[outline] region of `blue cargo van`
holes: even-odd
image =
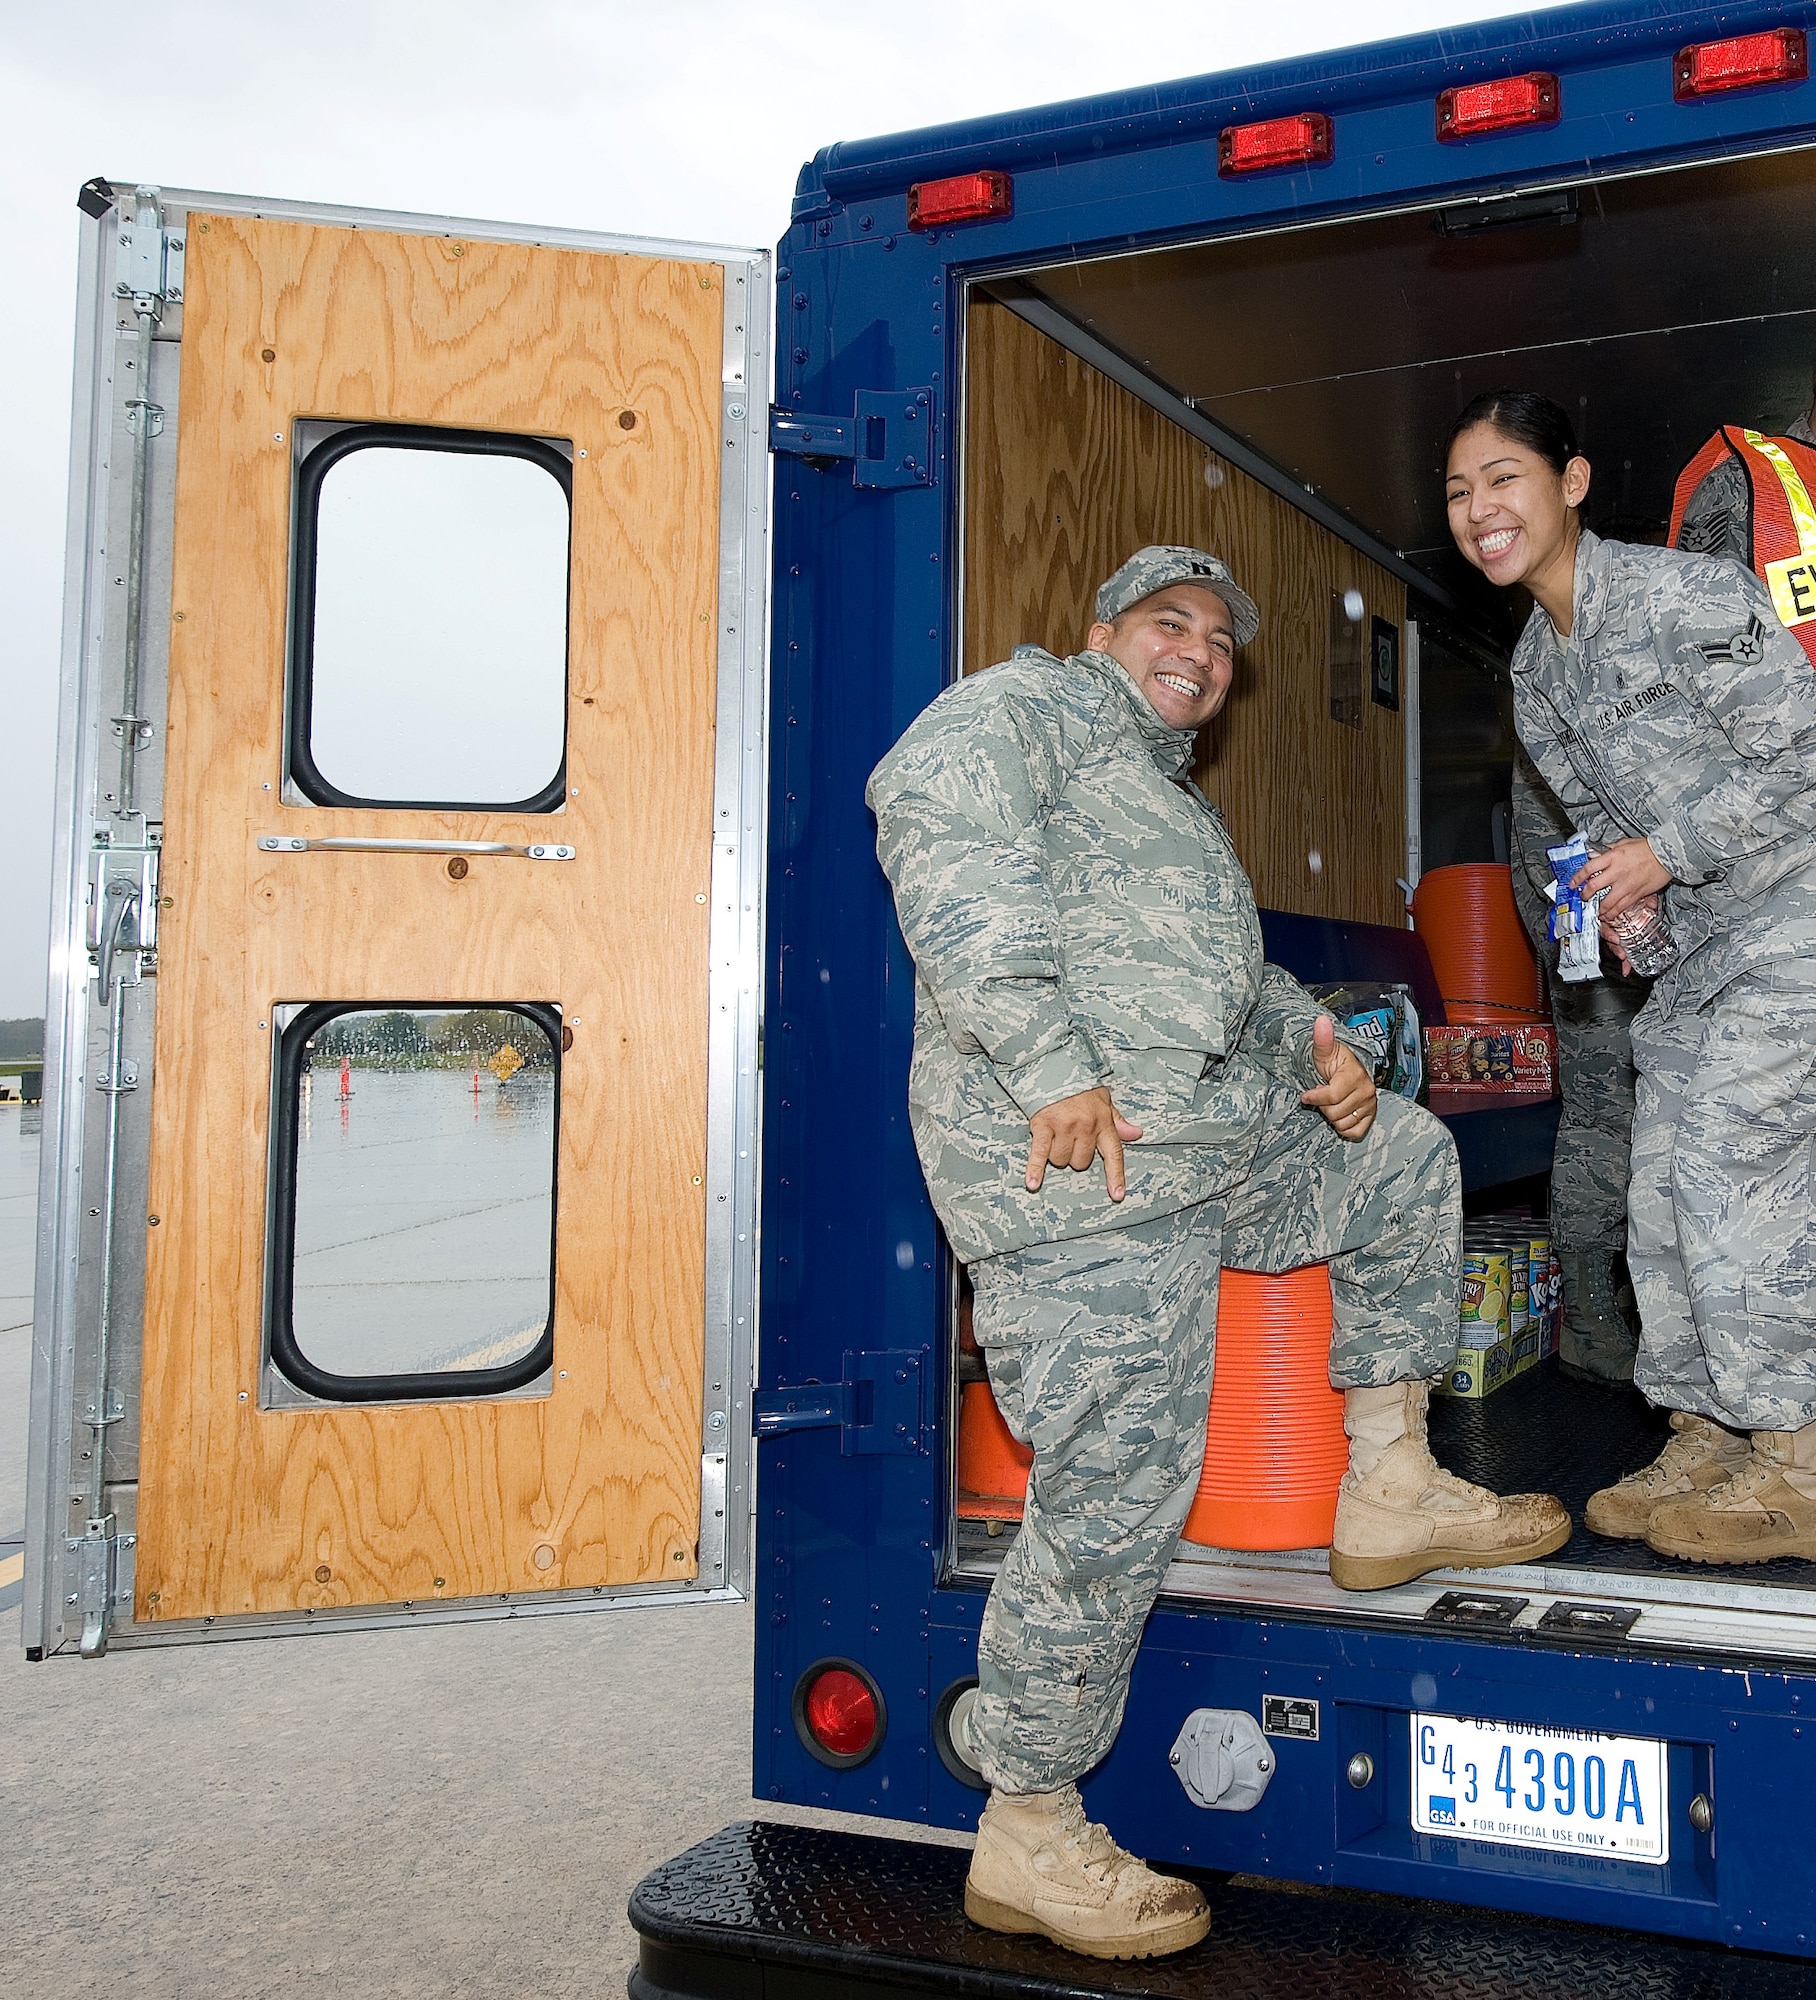
[[[1272,956],[1304,978],[1401,978],[1438,1006],[1406,902],[1425,870],[1506,858],[1512,617],[1450,550],[1438,457],[1450,418],[1483,388],[1536,387],[1571,409],[1595,468],[1592,526],[1662,540],[1678,471],[1724,421],[1780,428],[1809,405],[1816,338],[1816,6],[1596,0],[1453,31],[824,149],[807,163],[776,255],[90,182],[84,224],[24,1635],[31,1654],[748,1594],[757,1609],[756,1797],[962,1831],[984,1798],[951,1719],[974,1683],[979,1615],[1016,1521],[959,1504],[966,1287],[933,1219],[907,1124],[913,981],[862,797],[872,765],[941,688],[1029,641],[1075,651],[1097,583],[1141,543],[1186,542],[1224,553],[1265,614],[1197,769],[1252,873]],[[1299,1936],[1444,1985],[1473,1937],[1580,1990],[1663,1948],[1565,1943],[1547,1920],[1816,1959],[1816,1564],[1699,1570],[1582,1533],[1542,1564],[1346,1594],[1317,1550],[1248,1553],[1183,1542],[1141,1649],[1121,1738],[1084,1788],[1088,1809],[1148,1858],[1231,1884],[1219,1908],[1260,1992]],[[640,1991],[1081,1990],[1078,1964],[965,1931],[944,1853],[758,1825],[673,1862],[639,1891]],[[1433,1421],[1439,1457],[1490,1485],[1584,1497],[1657,1452],[1660,1414],[1542,1367]],[[1544,1207],[1556,1101],[1452,1109],[1471,1208]],[[1203,1804],[1171,1760],[1189,1716],[1251,1717],[1267,1779]],[[1368,1892],[1507,1914],[1418,1922]],[[1706,1953],[1656,1973],[1666,1991],[1731,1977]],[[1808,1977],[1749,1958],[1750,1991]],[[1256,1903],[1268,1882],[1350,1897]]]

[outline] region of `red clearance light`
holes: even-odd
[[[810,1674],[799,1697],[798,1720],[823,1760],[843,1765],[862,1761],[875,1746],[881,1735],[881,1711],[878,1697],[869,1677],[842,1665],[830,1665]]]
[[[926,230],[968,220],[1009,216],[1012,211],[1012,183],[1009,175],[999,171],[982,171],[911,185],[907,198],[907,219],[910,230]]]
[[[1330,162],[1334,154],[1334,129],[1331,119],[1324,113],[1311,112],[1223,129],[1218,140],[1219,175],[1226,177],[1287,166]]]
[[[1680,101],[1777,82],[1801,80],[1809,74],[1805,31],[1795,28],[1781,28],[1687,47],[1679,51],[1674,62],[1674,95]]]
[[[1561,115],[1561,94],[1558,78],[1552,73],[1536,72],[1445,90],[1436,100],[1436,137],[1441,141],[1457,140],[1513,127],[1556,123]]]

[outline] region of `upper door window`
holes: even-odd
[[[554,811],[565,797],[571,466],[562,449],[539,439],[422,427],[303,423],[299,435],[291,619],[289,777],[304,801],[320,805]]]

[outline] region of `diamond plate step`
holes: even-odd
[[[1808,2000],[1813,1973],[1807,1964],[1569,1923],[1516,1917],[1360,1892],[1292,1889],[1205,1878],[1214,1923],[1206,1943],[1174,1959],[1125,1964],[1087,1960],[1040,1941],[1000,1937],[971,1926],[961,1907],[968,1850],[757,1821],[734,1825],[652,1871],[632,1894],[629,1916],[640,1937],[640,1961],[628,1984],[632,2000],[878,2000],[939,1994],[1057,2000],[1145,1994],[1173,2000],[1644,2000]]]

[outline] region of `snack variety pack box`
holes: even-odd
[[[1522,1092],[1548,1093],[1555,1088],[1557,1068],[1555,1029],[1548,1023],[1516,1023],[1500,1029],[1469,1026],[1436,1026],[1425,1029],[1426,1074],[1433,1086],[1454,1085]]]

